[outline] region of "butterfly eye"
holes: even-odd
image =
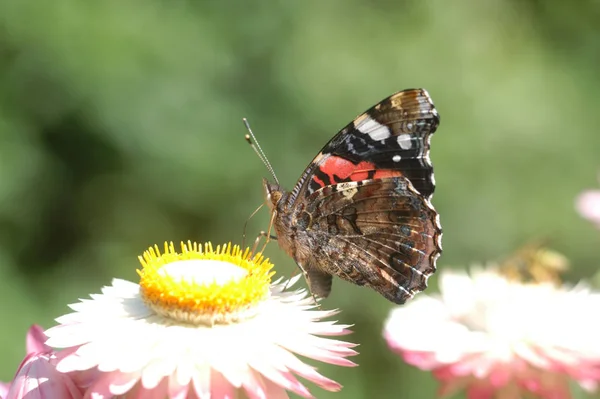
[[[282,193],[282,192],[278,190],[274,190],[269,194],[269,198],[272,204],[276,206],[281,199],[283,194]]]
[[[283,195],[282,191],[278,184],[274,184],[270,182],[266,179],[263,179],[263,185],[265,200],[268,206],[272,208],[277,205],[277,204]]]

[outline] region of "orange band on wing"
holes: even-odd
[[[350,180],[353,181],[360,181],[371,178],[381,178],[402,176],[401,172],[396,170],[384,169],[378,170],[374,163],[365,161],[355,164],[339,156],[331,156],[321,165],[319,167],[320,172],[327,176],[332,184]],[[319,185],[323,186],[320,178],[318,181],[316,176],[312,177]]]

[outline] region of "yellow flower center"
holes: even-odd
[[[186,323],[214,325],[234,322],[254,316],[257,305],[269,296],[273,265],[260,254],[252,255],[249,249],[242,251],[239,246],[233,246],[229,243],[214,250],[210,242],[203,245],[189,242],[181,244],[181,253],[176,252],[173,243],[165,243],[163,254],[157,246],[151,247],[139,257],[142,269],[137,271],[140,276],[140,293],[144,302],[158,314]]]

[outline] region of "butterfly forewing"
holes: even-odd
[[[387,170],[397,171],[408,178],[416,189],[426,198],[430,198],[434,190],[433,168],[429,158],[430,138],[439,125],[440,117],[427,91],[423,89],[409,89],[391,95],[357,117],[330,140],[308,167],[293,190],[289,200],[294,202],[324,186],[347,181],[357,181],[375,177]],[[346,161],[345,166],[340,160]]]
[[[331,139],[304,172],[291,193],[280,191],[281,200],[270,204],[274,213],[274,226],[280,246],[294,258],[304,273],[313,294],[324,297],[329,294],[333,275],[356,284],[370,286],[392,302],[401,303],[426,287],[427,279],[435,270],[435,262],[441,251],[441,230],[438,214],[429,202],[435,187],[432,167],[429,157],[429,140],[439,124],[439,116],[427,92],[422,89],[412,89],[399,92],[385,99],[360,115]]]

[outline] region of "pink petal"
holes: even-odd
[[[262,377],[258,372],[251,371],[247,375],[243,385],[243,387],[249,399],[271,399],[272,395],[275,397],[286,398],[287,394],[284,388]],[[307,397],[312,399],[312,396]]]
[[[342,386],[335,381],[323,376],[310,366],[306,365],[306,367],[301,369],[295,369],[294,371],[300,376],[316,384],[320,387],[326,390],[333,392],[337,392],[341,390]],[[305,397],[311,397],[310,396]]]
[[[578,380],[579,385],[586,391],[592,393],[597,391],[598,390],[599,382],[597,379],[585,379],[583,380]]]
[[[431,370],[438,367],[442,365],[436,358],[435,354],[430,352],[410,351],[405,351],[401,353],[405,362],[409,364],[417,367],[423,370]]]
[[[523,393],[517,385],[513,383],[510,384],[505,386],[496,392],[496,394],[495,399],[522,399],[523,395]]]
[[[273,369],[265,368],[259,368],[261,369],[256,369],[262,376],[266,377],[265,382],[269,381],[285,389],[293,392],[305,398],[311,398],[312,396],[308,390],[292,373],[285,371],[278,371]]]
[[[210,394],[210,399],[231,399],[236,398],[236,388],[228,382],[229,381],[218,372],[213,370],[211,373]]]
[[[289,399],[289,397],[285,389],[278,385],[270,381],[266,380],[265,382],[266,392],[266,397],[270,399]],[[309,398],[312,396],[308,396]]]
[[[530,364],[536,367],[545,369],[550,367],[551,362],[548,358],[543,351],[538,350],[534,347],[528,344],[521,344],[519,345],[515,345],[513,349],[518,356],[526,361]]]
[[[275,381],[267,372],[268,368],[272,368],[284,372],[288,375],[287,371],[289,370],[310,381],[315,383],[324,389],[332,391],[340,391],[341,385],[336,382],[325,377],[320,374],[311,366],[303,362],[291,352],[279,347],[273,347],[268,360],[266,360],[267,364],[262,364],[252,363],[251,366],[268,377]],[[294,378],[295,383],[293,391],[298,394],[307,397],[311,396],[308,390]]]
[[[580,214],[585,218],[595,223],[600,224],[600,191],[595,191],[591,190],[583,193],[577,198],[576,203],[576,207]]]
[[[262,376],[256,372],[250,371],[243,382],[242,385],[247,395],[251,399],[266,399],[266,387],[263,380]]]
[[[462,361],[446,365],[447,366],[440,367],[434,370],[434,374],[438,379],[445,380],[450,378],[454,378],[458,376],[465,376],[472,375],[474,370],[474,364],[480,359],[476,359],[471,361],[467,360]]]
[[[180,384],[175,376],[170,376],[168,384],[168,399],[184,399],[188,396],[189,386],[188,384]],[[196,382],[193,383],[196,384]]]
[[[310,394],[306,388],[298,381],[294,375],[290,373],[286,367],[284,362],[280,361],[279,364],[274,363],[271,358],[267,357],[265,358],[258,358],[253,360],[248,364],[252,369],[279,385],[304,397],[310,397]],[[280,360],[284,357],[280,354]]]
[[[32,325],[27,333],[26,340],[26,346],[27,354],[36,353],[48,352],[52,350],[52,348],[44,344],[47,339],[43,329],[38,325]]]
[[[140,384],[136,384],[133,389],[127,392],[126,397],[128,399],[164,399],[167,394],[167,379],[164,379],[159,385],[153,388],[149,389],[145,388]],[[111,399],[113,398],[111,395]]]
[[[571,367],[566,370],[573,378],[577,380],[588,381],[593,381],[600,382],[600,365],[596,364],[592,364],[588,363],[573,367]]]
[[[524,389],[542,398],[551,399],[570,399],[571,397],[568,385],[568,376],[561,373],[555,373],[531,368],[518,375],[517,384]]]
[[[467,390],[467,399],[492,399],[495,393],[495,389],[489,385],[484,383],[477,383],[470,386]]]
[[[164,359],[160,360],[154,360],[149,363],[142,369],[141,380],[141,385],[147,389],[151,389],[155,387],[171,375],[172,375],[175,370],[176,366],[172,361]]]
[[[498,388],[502,387],[506,385],[511,381],[512,377],[512,373],[509,365],[499,365],[492,370],[488,377],[489,382],[493,387]]]
[[[210,398],[211,388],[212,384],[211,377],[214,374],[210,367],[206,365],[200,369],[192,376],[191,375],[194,391],[198,398],[202,399],[206,398]],[[183,384],[185,379],[177,378],[172,378],[173,380],[177,380],[178,384]],[[178,368],[178,374],[183,372],[182,368]]]
[[[8,392],[10,385],[10,383],[6,383],[0,382],[0,398],[5,398]]]
[[[20,399],[24,397],[32,399],[56,398],[69,399],[79,399],[83,397],[82,392],[77,387],[68,375],[58,372],[55,367],[50,361],[50,355],[40,355],[32,354],[27,356],[25,360],[20,367],[6,395],[5,399]]]
[[[320,345],[322,339],[316,337],[312,337],[308,339],[305,337],[286,337],[285,341],[281,340],[281,345],[290,351],[309,358],[332,364],[350,367],[351,366],[355,366],[355,363],[344,358],[344,356],[352,356],[358,353],[352,349],[339,347],[334,350],[330,347],[326,347],[326,344]]]
[[[341,336],[351,334],[352,332],[349,328],[353,327],[353,325],[336,324],[336,321],[323,321],[319,322],[315,322],[311,328],[310,333],[313,334],[323,336]]]
[[[102,397],[111,397],[115,395],[122,395],[130,391],[135,384],[139,381],[139,373],[123,373],[116,371],[114,372],[102,373],[96,380],[86,393],[86,395],[96,395]]]
[[[154,388],[149,390],[140,385],[141,390],[144,394],[142,397],[140,394],[140,399],[163,399],[166,397],[168,389],[168,378],[163,378],[159,385]]]
[[[89,369],[91,370],[79,371],[67,373],[79,388],[84,391],[88,389],[99,377],[102,374],[96,369]]]
[[[85,345],[68,348],[56,353],[58,361],[57,366],[57,370],[64,373],[69,372],[86,370],[91,369],[97,366],[97,363],[95,358],[91,356],[87,357],[81,356],[79,352],[83,349],[85,352]]]
[[[473,379],[472,377],[456,377],[458,378],[449,379],[445,381],[442,381],[438,390],[438,395],[442,397],[451,396],[455,394],[459,391],[464,389]]]
[[[433,376],[437,379],[443,382],[450,382],[455,379],[462,376],[456,374],[451,366],[446,365],[435,369],[432,372]]]

